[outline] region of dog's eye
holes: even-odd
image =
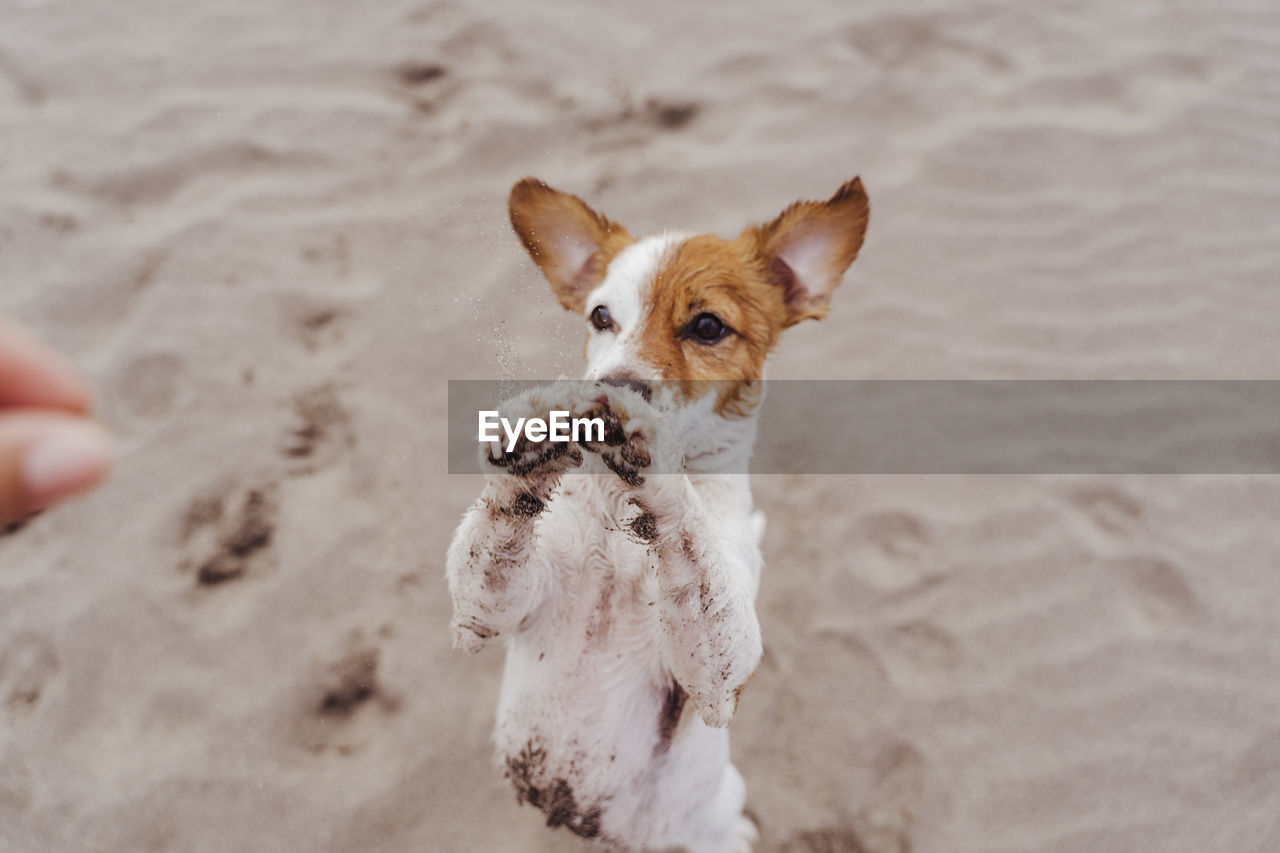
[[[709,313],[703,313],[695,317],[689,328],[693,336],[701,342],[711,344],[720,340],[731,331],[718,317]]]
[[[590,321],[593,327],[598,331],[605,331],[613,328],[613,322],[610,313],[606,307],[602,305],[598,305],[593,310],[590,316]]]

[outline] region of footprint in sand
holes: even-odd
[[[279,452],[290,461],[289,473],[298,476],[311,474],[334,464],[355,447],[356,440],[350,412],[342,402],[333,385],[322,385],[300,393],[293,398],[293,408],[296,421],[286,438]]]
[[[917,561],[929,550],[931,539],[925,522],[916,515],[902,511],[889,510],[869,514],[862,519],[861,527],[868,540],[889,557]]]
[[[778,849],[780,853],[869,853],[856,831],[850,827],[830,827],[821,829],[803,831],[784,841]]]
[[[38,223],[43,227],[60,234],[67,234],[77,231],[81,226],[80,220],[72,214],[64,213],[47,212],[39,215]]]
[[[223,485],[196,496],[187,505],[179,524],[178,540],[186,556],[182,564],[183,570],[194,575],[198,588],[215,587],[257,572],[270,564],[270,553],[279,514],[279,484],[268,481],[245,489]],[[280,445],[279,452],[290,463],[286,473],[295,476],[309,475],[335,463],[356,444],[350,414],[331,385],[323,385],[298,394],[292,399],[296,422]]]
[[[459,81],[451,79],[448,67],[442,63],[431,61],[411,60],[397,64],[388,71],[396,85],[390,92],[395,97],[405,101],[418,113],[424,116],[433,115],[444,99],[459,90]]]
[[[191,189],[192,185],[218,176],[274,173],[330,166],[330,157],[305,150],[279,149],[245,141],[218,141],[188,146],[169,156],[136,161],[132,164],[117,164],[110,170],[98,175],[73,176],[61,171],[54,179],[59,188],[80,193],[101,202],[122,207],[162,204]]]
[[[633,103],[630,91],[622,91],[617,104],[607,111],[583,118],[578,123],[584,132],[595,137],[590,144],[592,151],[616,151],[646,146],[655,138],[655,133],[669,133],[681,131],[694,122],[702,112],[704,106],[694,101],[674,100],[652,97],[639,106]]]
[[[965,65],[974,66],[991,73],[1009,71],[1013,64],[1007,55],[980,43],[949,34],[948,29],[931,15],[901,14],[879,16],[873,20],[855,25],[847,30],[846,39],[849,46],[872,62],[885,67],[930,73],[945,69],[958,70]]]
[[[38,107],[48,98],[48,89],[28,67],[14,58],[6,51],[0,51],[0,81],[6,82],[28,107]]]
[[[936,687],[939,679],[950,680],[955,674],[962,661],[962,654],[954,637],[943,629],[926,622],[911,622],[891,628],[878,644],[892,681],[901,686],[913,686],[923,688]]]
[[[876,690],[887,689],[892,682],[890,671],[878,649],[865,642],[849,626],[833,625],[818,625],[810,636],[813,647],[821,650],[821,660],[834,671],[841,671],[843,679],[858,684],[862,690]]]
[[[1115,569],[1125,578],[1129,602],[1136,617],[1147,627],[1162,627],[1184,624],[1195,618],[1201,609],[1200,602],[1186,578],[1186,572],[1170,561],[1157,555],[1139,555],[1116,560]]]
[[[350,278],[351,270],[350,247],[345,234],[339,232],[327,235],[314,242],[309,242],[300,249],[300,257],[308,263],[314,265],[321,270],[336,274],[337,278],[344,280]],[[335,311],[339,309],[320,305],[306,305],[304,300],[299,298],[303,305],[300,311],[302,318],[318,312]]]
[[[1131,537],[1142,530],[1142,507],[1138,500],[1123,490],[1109,485],[1094,485],[1074,489],[1068,495],[1068,501],[1099,531],[1113,537]]]
[[[309,299],[291,297],[282,305],[283,322],[303,348],[309,352],[318,353],[332,351],[342,347],[348,340],[348,328],[351,316],[350,311],[339,305],[314,301]],[[336,264],[344,264],[344,259],[331,261]]]
[[[56,677],[60,669],[60,662],[52,643],[48,638],[34,634],[24,634],[8,644],[0,654],[0,697],[7,712],[14,715],[23,715],[33,710],[39,703],[49,682]]]
[[[697,102],[683,101],[665,101],[660,99],[652,98],[646,101],[644,114],[647,121],[654,126],[664,130],[673,131],[682,129],[689,124],[700,114],[702,107]]]
[[[304,314],[298,321],[298,337],[307,349],[313,351],[330,348],[341,344],[345,339],[345,326],[347,315],[342,310],[334,308],[318,308]]]
[[[909,512],[897,510],[883,510],[869,513],[861,517],[850,531],[850,542],[853,552],[849,563],[862,578],[882,590],[894,592],[920,587],[941,576],[933,555],[933,541],[928,525],[921,517]]]
[[[277,489],[270,484],[249,489],[237,496],[227,493],[217,492],[198,497],[189,504],[182,520],[180,540],[189,557],[184,561],[184,569],[194,575],[197,586],[203,588],[215,587],[261,570],[267,563],[279,511]]]
[[[61,287],[50,303],[48,318],[50,323],[80,331],[87,335],[102,336],[113,334],[136,315],[139,307],[162,279],[168,254],[163,250],[152,250],[138,258],[104,269],[87,270]],[[92,328],[88,328],[86,318],[93,318]]]
[[[924,790],[924,761],[919,751],[909,743],[897,741],[886,745],[874,761],[875,787],[870,801],[860,814],[858,824],[865,827],[861,833],[867,850],[909,850],[911,827]]]
[[[392,74],[399,84],[408,87],[418,87],[438,80],[446,76],[448,72],[447,68],[439,63],[427,61],[406,61],[392,68]]]
[[[378,726],[364,719],[379,712],[388,713],[396,710],[400,702],[387,692],[379,677],[381,653],[377,645],[357,630],[352,633],[328,662],[318,667],[303,695],[302,718],[295,727],[302,748],[313,753],[332,751],[345,755],[356,751],[365,745]]]
[[[874,760],[875,785],[867,804],[854,818],[841,821],[831,826],[800,832],[783,841],[779,848],[780,853],[908,853],[912,848],[911,829],[923,790],[923,760],[915,748],[905,742],[894,742],[887,745]]]

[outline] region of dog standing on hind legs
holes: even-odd
[[[545,812],[548,826],[560,826],[607,847],[634,850],[682,847],[694,853],[750,852],[757,828],[743,812],[746,785],[730,760],[727,728],[763,649],[754,604],[760,578],[763,515],[754,509],[747,477],[766,358],[784,328],[825,315],[830,295],[861,248],[870,208],[857,177],[824,202],[796,202],[768,224],[746,228],[736,239],[668,232],[638,239],[570,195],[528,178],[515,184],[508,203],[514,229],[563,306],[587,320],[586,380],[542,385],[504,404],[503,415],[547,418],[552,410],[599,416],[608,423],[605,440],[556,443],[530,441],[480,447],[486,486],[457,529],[446,559],[455,646],[472,651],[495,639],[506,640],[507,656],[494,737],[501,767],[521,801]]]

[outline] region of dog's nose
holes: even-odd
[[[612,386],[629,388],[637,393],[647,402],[652,402],[652,388],[649,384],[630,374],[622,373],[615,373],[602,378],[601,381]]]

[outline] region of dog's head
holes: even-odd
[[[803,320],[825,317],[831,294],[862,246],[870,208],[859,178],[844,184],[827,202],[796,201],[768,224],[748,227],[735,239],[672,232],[638,239],[575,196],[553,189],[537,179],[525,178],[513,187],[508,204],[514,229],[565,309],[581,314],[587,324],[587,378],[630,385],[648,397],[659,379],[665,400],[653,402],[665,409],[702,401],[722,417],[748,417],[759,400],[753,390],[763,376],[765,360],[783,330]]]

